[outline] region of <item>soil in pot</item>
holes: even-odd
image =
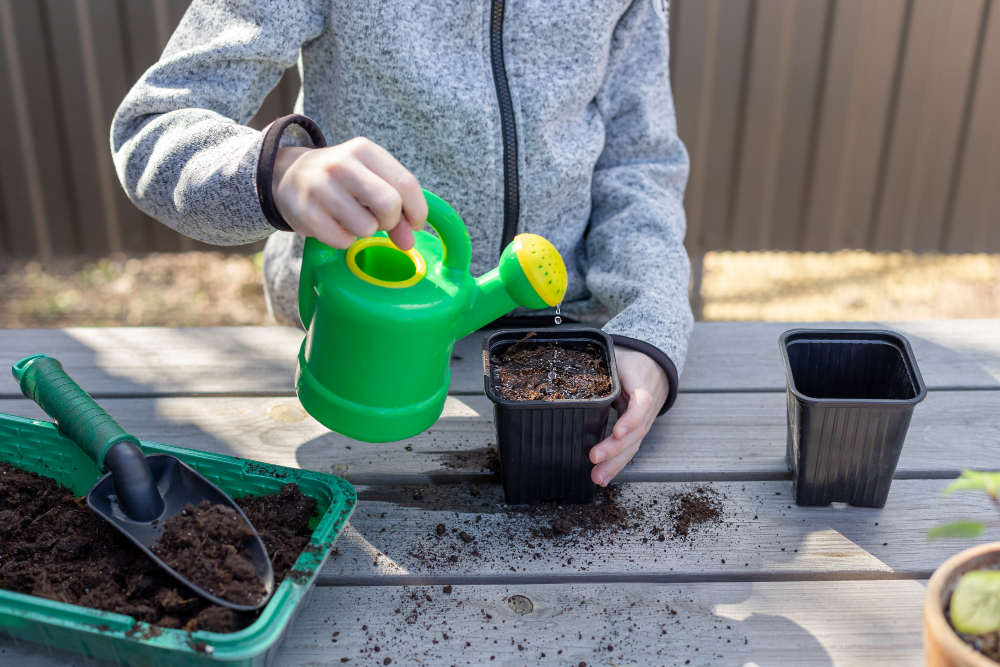
[[[85,498],[74,498],[72,492],[51,479],[0,462],[0,588],[130,616],[159,627],[232,633],[251,624],[260,612],[238,613],[209,603],[181,585],[86,506]],[[311,532],[308,523],[316,508],[315,500],[302,494],[297,485],[288,484],[276,495],[242,498],[235,500],[256,528],[272,558],[276,585],[281,583],[308,542]]]
[[[493,378],[495,390],[502,398],[513,401],[554,400],[581,400],[603,398],[612,392],[612,381],[603,355],[600,350],[589,344],[581,347],[569,348],[553,343],[544,343],[532,346],[523,346],[524,342],[533,336],[533,332],[501,354],[492,356]]]

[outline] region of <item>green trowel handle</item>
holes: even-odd
[[[44,355],[32,355],[13,364],[12,371],[24,395],[36,402],[45,412],[57,422],[62,433],[74,441],[104,470],[104,457],[111,447],[122,441],[130,441],[138,445],[138,440],[127,432],[88,394],[69,377],[58,360]]]

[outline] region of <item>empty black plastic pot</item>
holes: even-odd
[[[926,390],[909,343],[903,336],[891,331],[853,330],[790,330],[780,336],[780,348],[786,375],[787,397],[787,459],[791,470],[796,503],[805,506],[825,506],[833,502],[844,502],[861,507],[884,507],[915,404],[925,399]]]
[[[485,392],[493,403],[498,450],[506,502],[510,505],[534,504],[545,501],[560,501],[572,503],[589,503],[594,501],[596,486],[590,477],[593,466],[589,459],[590,449],[604,438],[611,406],[620,393],[612,339],[602,331],[589,328],[523,329],[498,331],[486,337],[483,344],[483,357]],[[504,398],[494,389],[495,376],[492,359],[523,339],[533,330],[536,335],[519,344],[523,349],[553,343],[569,349],[581,349],[589,345],[602,353],[611,378],[612,391],[600,399],[512,401]]]

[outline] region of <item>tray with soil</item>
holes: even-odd
[[[611,406],[620,393],[612,340],[598,329],[576,328],[551,330],[509,330],[496,332],[485,338],[483,345],[484,381],[486,394],[493,403],[501,473],[507,504],[518,505],[552,501],[593,503],[596,487],[590,477],[593,466],[589,459],[590,449],[604,438]]]
[[[185,462],[232,496],[262,537],[273,562],[276,590],[270,602],[259,612],[239,613],[210,603],[180,585],[88,507],[82,497],[101,474],[84,452],[59,435],[54,425],[0,414],[0,590],[0,631],[20,639],[123,664],[208,664],[221,660],[234,665],[263,665],[282,641],[315,585],[315,577],[356,502],[354,488],[337,477],[147,442],[141,443],[146,453],[169,453]],[[234,524],[225,507],[189,507],[187,513],[168,521],[160,545],[171,558],[199,562],[210,574],[211,584],[224,588],[254,586],[239,548],[246,525]]]

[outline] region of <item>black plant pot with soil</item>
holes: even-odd
[[[597,489],[590,476],[593,466],[589,458],[589,451],[604,438],[612,405],[620,392],[612,339],[601,330],[587,328],[544,330],[523,329],[498,331],[486,337],[483,344],[484,380],[486,394],[493,403],[498,451],[506,502],[510,505],[536,504],[545,501],[592,503]]]
[[[791,471],[796,504],[806,506],[825,506],[833,502],[845,502],[860,507],[884,507],[914,407],[926,397],[926,390],[909,343],[903,336],[891,331],[848,330],[790,330],[780,336],[779,345],[785,368],[787,387],[787,459]]]

